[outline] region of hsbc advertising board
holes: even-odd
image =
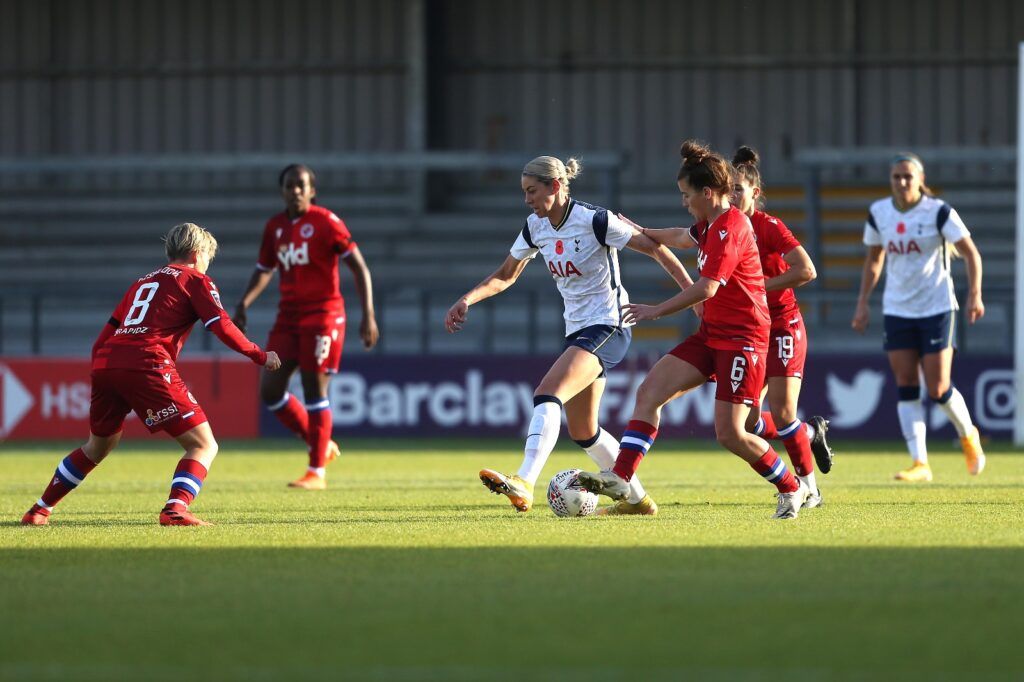
[[[486,435],[522,436],[533,410],[533,390],[552,362],[551,356],[366,356],[343,360],[341,373],[333,378],[329,396],[337,436],[435,436]],[[809,357],[800,403],[801,417],[820,414],[830,418],[834,436],[862,439],[901,439],[896,410],[897,391],[884,353],[861,355],[817,355]],[[1010,439],[1015,406],[1011,356],[978,358],[957,358],[952,376],[984,436]],[[610,373],[599,416],[603,426],[613,433],[623,430],[631,414],[635,392],[647,371],[660,356],[630,358]],[[668,404],[663,411],[661,433],[670,437],[713,437],[714,385],[707,384]],[[955,432],[940,408],[925,400],[931,436],[955,438]],[[264,409],[259,418],[263,435],[286,435],[285,429]],[[296,376],[290,389],[298,396],[303,395]]]
[[[443,436],[522,436],[533,410],[533,390],[552,362],[551,356],[363,356],[343,360],[342,372],[331,380],[330,399],[336,437]],[[0,439],[84,438],[87,433],[90,389],[87,359],[34,358],[30,359],[0,359]],[[800,403],[801,417],[820,413],[830,419],[834,436],[862,439],[900,439],[895,406],[896,389],[884,354],[862,355],[814,355],[810,357]],[[217,437],[290,436],[272,415],[258,404],[258,370],[245,360],[198,359],[181,361],[180,372],[209,416]],[[1015,407],[1011,357],[959,358],[954,365],[954,379],[983,435],[999,439],[1010,438]],[[601,424],[614,434],[623,429],[632,411],[636,389],[658,356],[632,357],[610,373],[601,407]],[[705,385],[665,406],[660,432],[669,437],[713,437],[714,385]],[[931,436],[952,438],[956,435],[941,409],[926,401]],[[134,414],[126,422],[127,437],[151,437]],[[302,395],[297,374],[290,390]]]
[[[88,434],[91,387],[90,380],[90,364],[87,359],[51,358],[0,359],[0,439],[23,440],[69,438],[84,440]],[[204,359],[181,361],[178,366],[181,375],[208,415],[218,437],[254,437],[258,435],[258,371],[247,361]],[[133,412],[125,422],[125,437],[152,437]]]

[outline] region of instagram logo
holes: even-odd
[[[1013,371],[1009,369],[994,369],[981,372],[976,379],[974,416],[981,427],[990,430],[1012,430],[1016,403],[1014,384]]]

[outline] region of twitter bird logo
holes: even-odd
[[[826,376],[828,398],[832,407],[831,425],[840,428],[856,428],[865,423],[876,411],[885,381],[885,373],[865,368],[858,372],[850,384],[830,373]]]

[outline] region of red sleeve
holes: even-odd
[[[209,328],[227,347],[247,357],[258,365],[262,366],[266,364],[267,354],[256,344],[250,341],[226,315],[215,319]]]
[[[274,247],[275,237],[275,231],[270,220],[265,226],[257,261],[257,267],[262,270],[267,271],[273,271],[277,266],[277,255]]]
[[[121,325],[125,317],[128,297],[132,290],[130,289],[116,307],[108,321],[101,330],[92,348],[92,355],[94,358],[98,350],[99,350]]]
[[[218,291],[214,282],[204,275],[190,276],[185,283],[185,289],[194,310],[206,328],[213,332],[228,348],[246,356],[256,364],[263,365],[266,361],[266,353],[244,335],[230,319],[222,308]]]
[[[331,232],[334,250],[343,256],[348,254],[356,245],[345,223],[336,215],[328,210],[327,219]]]
[[[113,317],[111,317],[101,330],[92,348],[91,356],[95,358],[97,352],[114,333],[116,329],[120,326],[119,322]]]
[[[771,249],[776,252],[785,255],[801,245],[799,241],[782,221],[773,217],[767,221],[767,232],[771,241]]]
[[[723,286],[730,279],[739,262],[737,250],[737,236],[730,230],[724,230],[713,225],[708,232],[703,251],[706,260],[700,270],[701,276],[719,281]]]

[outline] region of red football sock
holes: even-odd
[[[177,501],[182,503],[187,508],[199,493],[208,472],[207,468],[197,460],[182,457],[176,468],[172,480],[170,494],[167,505],[173,504]]]
[[[286,427],[305,441],[309,441],[309,420],[307,410],[299,399],[287,392],[279,406],[268,407],[282,423]]]
[[[781,430],[780,435],[798,476],[806,476],[813,471],[813,456],[810,446],[810,442],[803,424],[800,420],[794,420],[791,424]]]
[[[775,485],[780,493],[787,493],[794,492],[799,488],[799,483],[770,445],[765,454],[755,462],[750,464],[754,470],[767,480]]]
[[[760,419],[762,423],[762,428],[761,432],[757,434],[762,438],[767,440],[779,438],[779,435],[772,414],[768,411],[762,411],[760,415]]]
[[[641,461],[656,438],[658,430],[655,426],[640,420],[630,420],[620,442],[620,450],[613,471],[626,481],[630,481],[637,470]]]
[[[327,450],[332,434],[332,413],[328,404],[321,408],[309,411],[309,436],[307,440],[309,447],[309,468],[321,468],[326,466]],[[326,399],[322,402],[326,404]]]
[[[60,462],[51,480],[44,491],[40,499],[43,505],[48,508],[52,507],[71,491],[77,487],[82,481],[97,465],[85,455],[84,451],[79,448],[72,452]]]

